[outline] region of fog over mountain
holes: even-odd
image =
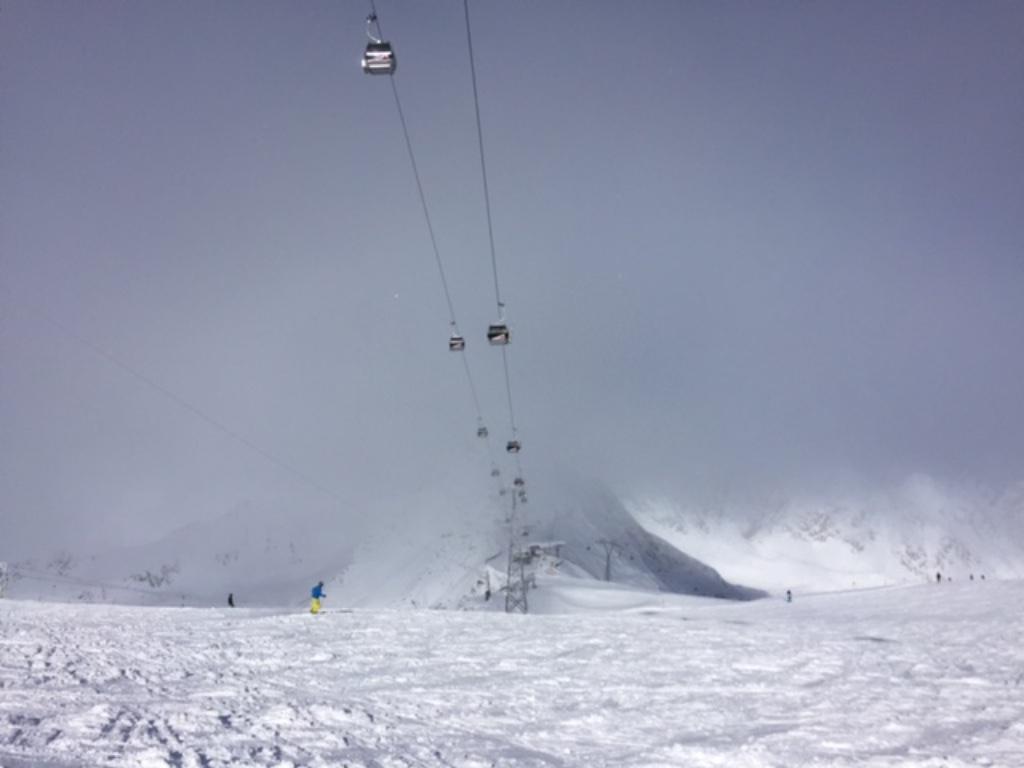
[[[971,555],[954,566],[1019,569],[1024,548],[1013,527],[1024,470],[1024,259],[1024,6],[1010,3],[690,4],[651,3],[470,3],[499,280],[513,337],[507,356],[534,535],[568,542],[567,558],[598,579],[604,570],[593,541],[614,534],[629,540],[635,559],[655,535],[740,586],[777,589],[792,581],[842,586],[861,565],[868,581],[922,578],[942,561],[943,542],[959,542]],[[189,589],[201,589],[208,563],[237,549],[254,559],[232,573],[281,599],[317,573],[379,588],[379,600],[450,601],[473,587],[508,510],[496,493],[460,357],[447,351],[448,312],[388,80],[360,72],[366,7],[352,3],[78,4],[17,0],[4,4],[0,33],[0,560],[48,562],[61,550],[81,560],[154,547],[126,570],[156,568],[170,556],[202,559]],[[507,482],[519,469],[502,448],[511,435],[502,356],[483,336],[496,311],[462,3],[382,1],[376,7],[400,62],[395,77],[492,450]],[[380,579],[358,552],[384,535],[388,562],[426,551],[471,569],[466,583]],[[799,554],[789,542],[821,512],[839,542],[861,521],[863,561],[830,582],[805,535]],[[656,567],[625,557],[619,574],[660,588]],[[767,575],[763,563],[782,552],[816,565]],[[920,547],[920,568],[897,565],[906,548]],[[173,544],[184,527],[205,543]]]

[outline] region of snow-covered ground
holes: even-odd
[[[559,578],[544,580],[531,596],[537,608],[564,613],[525,616],[483,612],[415,611],[338,611],[315,617],[297,611],[137,607],[0,601],[0,765],[9,768],[82,765],[159,766],[282,765],[333,766],[730,766],[1022,766],[1024,754],[1024,582],[975,582],[880,589],[738,603],[634,591]]]

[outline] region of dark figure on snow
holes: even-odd
[[[936,575],[936,581],[937,583],[941,583],[942,579],[941,572],[937,572]]]
[[[791,603],[792,601],[792,594],[791,590],[787,590],[786,593],[786,599],[787,603]]]
[[[227,600],[229,607],[235,607],[234,599],[233,597],[233,593],[229,593]]]
[[[323,591],[324,582],[321,581],[311,589],[311,614],[318,614],[321,609],[321,600],[327,596]]]

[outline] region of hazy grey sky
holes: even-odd
[[[478,2],[471,4],[498,260],[514,336],[510,361],[526,473],[554,459],[630,490],[777,483],[794,490],[846,471],[882,483],[914,471],[997,482],[1024,477],[1024,7],[1020,2]],[[253,499],[291,512],[326,503],[358,515],[360,500],[486,473],[460,363],[446,351],[447,314],[388,82],[359,71],[367,5],[355,2],[8,2],[0,16],[0,557],[35,549],[143,538]],[[382,24],[398,53],[397,81],[487,421],[498,441],[508,436],[499,353],[482,339],[494,308],[462,5],[458,0],[378,0]],[[97,354],[91,343],[342,496],[333,502]]]

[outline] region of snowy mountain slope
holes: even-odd
[[[634,499],[626,503],[634,517],[647,529],[700,559],[715,563],[728,578],[774,590],[822,590],[934,580],[937,571],[958,580],[985,577],[1016,578],[1024,576],[1024,485],[1015,486],[1002,493],[943,485],[925,476],[915,476],[891,491],[838,494],[831,497],[771,498],[760,501],[726,501],[713,504],[681,504],[661,499]]]
[[[1024,651],[1024,582],[962,582],[825,594],[795,600],[725,601],[639,591],[619,585],[565,579],[535,593],[558,604],[558,615],[529,616],[443,611],[360,611],[311,616],[305,610],[154,608],[0,601],[0,767],[97,765],[146,766],[448,766],[452,768],[595,768],[828,766],[832,768],[1008,768],[1024,765]]]
[[[63,553],[45,561],[25,561],[13,563],[11,595],[90,601],[156,604],[222,604],[231,591],[243,602],[274,604],[304,596],[318,574],[336,571],[351,559],[352,543],[339,536],[320,533],[323,518],[313,515],[299,517],[274,508],[244,503],[215,520],[188,525],[153,543],[86,556]]]
[[[484,574],[487,562],[503,554],[501,542],[504,535],[498,521],[502,518],[495,498],[461,493],[450,487],[421,493],[415,498],[391,505],[356,545],[350,562],[328,581],[328,594],[340,605],[359,607],[412,607],[453,608],[476,595],[482,603],[482,585],[478,583]]]
[[[488,578],[496,593],[504,579],[508,547],[507,498],[462,484],[443,484],[411,496],[383,498],[361,513],[358,526],[332,519],[329,515],[298,517],[248,503],[214,521],[190,526],[152,544],[89,557],[63,555],[43,563],[15,563],[11,592],[14,596],[111,602],[187,605],[222,605],[230,591],[239,605],[300,605],[306,601],[310,585],[323,578],[330,604],[363,607],[423,607],[492,609],[500,603],[483,600]],[[535,501],[523,509],[529,534],[523,543],[541,539],[562,541],[560,572],[584,579],[603,579],[609,565],[613,581],[646,589],[744,599],[759,593],[729,584],[714,570],[640,527],[615,497],[594,481],[567,481],[564,474],[533,487]],[[602,541],[612,548],[610,564]]]
[[[750,599],[762,595],[758,591],[726,582],[708,561],[701,562],[678,547],[640,526],[617,497],[598,483],[577,478],[570,481],[564,473],[556,483],[542,483],[541,488],[546,505],[540,515],[529,509],[530,531],[534,538],[563,541],[561,556],[595,578],[603,579],[607,569],[616,583],[659,591],[738,599]]]

